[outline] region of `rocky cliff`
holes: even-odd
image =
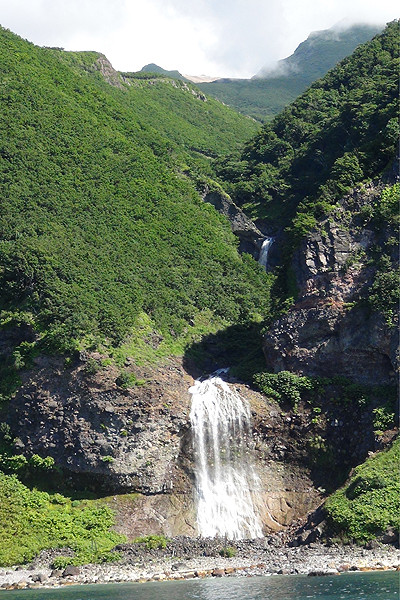
[[[396,235],[390,226],[375,227],[370,223],[365,223],[366,208],[374,205],[382,190],[382,185],[372,185],[365,190],[356,192],[347,198],[307,236],[294,255],[292,266],[298,289],[298,298],[287,314],[277,321],[264,338],[264,351],[268,368],[276,372],[286,370],[305,375],[326,377],[344,376],[359,384],[372,385],[395,384],[398,370],[398,330],[394,323],[389,324],[382,313],[373,309],[368,299],[376,274],[379,257],[389,251],[391,266],[398,264],[395,239]]]
[[[107,501],[117,512],[117,529],[131,537],[152,533],[197,536],[194,497],[194,469],[192,439],[189,420],[191,398],[188,389],[193,383],[193,378],[182,366],[180,359],[171,359],[156,367],[139,367],[127,362],[125,368],[140,383],[126,390],[117,385],[120,370],[113,366],[93,368],[94,363],[100,366],[102,357],[96,354],[84,354],[67,368],[61,358],[36,358],[34,367],[23,374],[23,384],[9,406],[7,419],[14,437],[14,452],[29,457],[34,454],[53,457],[57,468],[61,470],[64,484],[87,492],[96,491],[110,496]],[[319,504],[320,496],[310,478],[306,459],[306,445],[301,449],[291,441],[303,425],[289,421],[276,405],[244,384],[231,383],[251,406],[257,469],[262,483],[257,495],[257,504],[266,532],[277,531],[305,515]]]
[[[204,201],[213,205],[217,211],[224,215],[229,220],[232,231],[239,239],[239,250],[241,253],[246,252],[250,254],[257,260],[258,259],[262,243],[265,237],[250,218],[234,203],[228,195],[210,190],[207,187],[203,192],[202,196]]]

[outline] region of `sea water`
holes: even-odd
[[[311,577],[303,576],[264,576],[249,578],[237,577],[169,582],[153,582],[142,584],[118,584],[77,586],[55,589],[48,589],[1,592],[1,599],[6,600],[314,600],[399,600],[399,572],[372,572],[370,573],[351,573],[332,576]]]

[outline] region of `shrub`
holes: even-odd
[[[71,565],[75,562],[74,561],[73,557],[67,556],[57,556],[53,561],[51,565],[52,568],[58,570],[62,570],[66,568],[66,566]]]
[[[232,547],[225,547],[220,550],[219,551],[220,556],[230,558],[236,556],[236,549]]]
[[[100,370],[101,366],[97,360],[92,357],[89,357],[84,366],[83,369],[84,372],[89,375],[94,375]]]
[[[262,392],[279,403],[289,403],[296,411],[298,403],[301,399],[301,393],[306,390],[310,391],[314,389],[314,384],[312,379],[307,377],[299,376],[293,373],[286,371],[282,371],[277,374],[267,373],[258,373],[254,376],[254,380]]]
[[[169,541],[167,538],[162,535],[147,535],[149,536],[144,536],[134,539],[134,543],[144,543],[149,550],[154,549],[164,549]]]
[[[114,458],[112,456],[108,455],[106,456],[104,456],[101,458],[102,462],[107,463],[112,463],[114,462]]]
[[[29,464],[36,469],[49,470],[53,469],[55,464],[54,458],[47,456],[49,457],[41,458],[39,455],[35,454],[29,459]]]
[[[392,409],[391,403],[388,403],[383,406],[378,407],[373,410],[374,419],[373,422],[374,430],[376,433],[385,431],[391,427],[394,426],[395,414]]]

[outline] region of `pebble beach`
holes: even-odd
[[[229,558],[221,556],[216,552],[211,556],[206,544],[193,544],[190,553],[190,543],[182,544],[181,540],[173,540],[175,547],[167,553],[163,550],[147,551],[134,545],[125,544],[119,548],[120,561],[114,563],[100,564],[90,564],[76,567],[71,565],[62,570],[51,569],[51,563],[55,555],[60,555],[60,551],[45,551],[31,564],[0,569],[0,590],[21,589],[33,589],[43,587],[58,587],[68,585],[161,581],[213,577],[239,577],[300,574],[309,575],[332,575],[350,571],[393,570],[400,571],[400,550],[392,545],[383,545],[373,548],[334,545],[328,546],[318,542],[304,546],[294,547],[279,543],[279,539],[271,537],[237,542],[235,546],[236,555]],[[207,547],[201,556],[203,545]]]

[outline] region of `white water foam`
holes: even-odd
[[[265,268],[267,268],[268,262],[268,254],[271,246],[273,242],[273,238],[265,238],[263,242],[260,251],[258,262],[261,265]]]
[[[247,403],[218,376],[211,376],[203,381],[198,380],[189,390],[192,395],[192,406],[190,416],[194,439],[197,503],[197,521],[199,533],[204,537],[220,536],[232,539],[254,538],[263,536],[261,525],[255,511],[252,496],[259,487],[259,480],[253,468],[250,417],[250,411]]]

